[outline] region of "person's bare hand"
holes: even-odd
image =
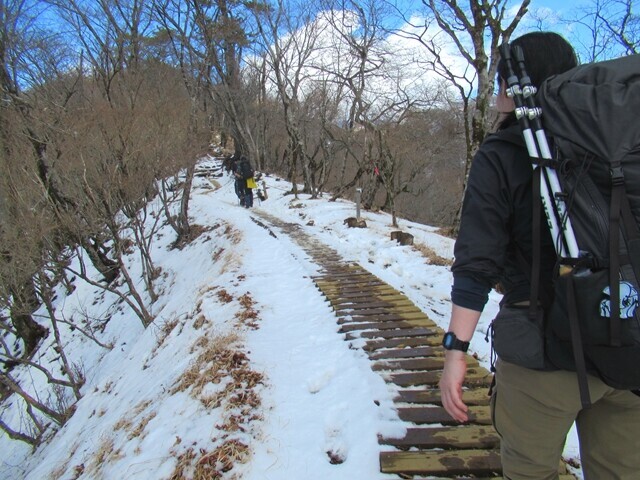
[[[445,353],[445,364],[443,373],[439,384],[442,402],[445,409],[454,419],[460,422],[466,422],[468,419],[468,408],[462,399],[462,387],[466,372],[466,362],[464,353],[456,350],[452,350]]]

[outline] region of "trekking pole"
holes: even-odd
[[[568,216],[563,193],[555,170],[547,165],[552,158],[544,130],[540,121],[541,109],[535,106],[534,99],[536,88],[532,85],[525,68],[522,48],[515,46],[513,52],[520,70],[520,78],[516,75],[511,54],[511,46],[507,43],[500,46],[500,54],[506,65],[508,74],[507,83],[507,95],[514,100],[516,117],[520,125],[529,155],[539,163],[541,175],[540,192],[543,208],[554,242],[554,246],[558,255],[563,258],[578,258],[580,253],[572,226]],[[531,126],[535,129],[535,136]],[[539,162],[546,159],[547,162]]]

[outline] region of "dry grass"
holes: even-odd
[[[209,226],[206,227],[201,225],[194,224],[196,225],[190,225],[190,231],[188,236],[180,239],[172,244],[170,248],[181,250],[186,246],[190,244],[198,238],[204,233],[213,229]]]
[[[102,468],[102,467],[109,459],[114,460],[118,459],[121,455],[119,449],[115,449],[115,445],[112,438],[107,438],[103,440],[93,458],[87,473],[94,473],[97,475],[92,478],[101,478],[97,474]]]
[[[457,237],[457,228],[454,226],[450,226],[446,227],[443,227],[439,228],[434,232],[442,236],[444,236],[455,240]]]
[[[114,430],[123,430],[127,431],[131,428],[132,424],[131,420],[128,418],[124,417],[119,420],[114,426]]]
[[[191,397],[198,398],[206,385],[213,383],[217,384],[229,373],[234,363],[238,362],[237,358],[245,354],[233,352],[229,347],[236,343],[238,339],[237,335],[232,334],[215,338],[211,338],[207,336],[203,336],[199,338],[194,346],[194,350],[202,350],[195,361],[191,366],[182,376],[170,393],[174,394],[181,391],[191,390]]]
[[[147,407],[151,405],[153,401],[149,400],[145,400],[136,405],[133,410],[134,415],[138,415],[148,408]]]
[[[248,292],[242,296],[238,300],[242,308],[235,316],[241,324],[255,330],[259,328],[259,324],[257,322],[258,316],[258,312],[254,308],[255,303]]]
[[[139,436],[142,432],[150,420],[156,416],[156,412],[152,412],[140,422],[134,430],[133,426],[135,417],[139,415],[152,404],[152,400],[146,400],[139,403],[132,409],[130,417],[123,417],[113,426],[114,430],[121,430],[129,432],[128,438],[130,440]]]
[[[214,262],[218,262],[225,250],[224,248],[218,248],[220,249],[216,250],[212,256],[212,258]]]
[[[142,419],[136,428],[129,433],[128,438],[130,440],[140,437],[144,438],[143,432],[144,432],[146,427],[151,420],[157,416],[156,412],[152,412]]]
[[[454,262],[450,259],[444,258],[439,255],[431,248],[425,245],[421,244],[415,244],[414,248],[421,253],[424,257],[428,259],[428,263],[432,265],[441,266],[451,266]]]
[[[217,292],[217,296],[220,302],[225,303],[229,303],[233,301],[233,297],[224,289],[222,289]]]
[[[187,477],[187,473],[191,470],[191,466],[193,462],[197,455],[191,447],[177,457],[177,463],[172,474],[169,478],[169,480],[186,480],[187,478],[191,478],[191,476]]]
[[[200,448],[199,455],[199,459],[195,461],[198,455],[191,447],[178,457],[178,462],[169,480],[217,480],[222,479],[225,473],[231,471],[236,464],[241,463],[245,463],[249,457],[250,453],[249,447],[242,442],[236,439],[227,439],[210,453]]]
[[[243,237],[241,232],[238,230],[234,229],[231,225],[227,224],[225,224],[225,228],[223,234],[224,235],[229,238],[232,244],[236,245],[241,241]]]
[[[208,321],[206,317],[202,314],[199,314],[194,321],[193,325],[194,329],[198,330],[208,323]]]
[[[164,342],[179,323],[180,322],[176,319],[168,321],[163,323],[159,330],[158,336],[157,340],[156,345],[152,352],[152,355],[155,355],[155,352],[162,346]]]
[[[243,463],[249,458],[249,446],[236,439],[228,439],[211,453],[207,453],[201,456],[196,465],[194,480],[209,480],[222,478],[223,474],[231,470],[236,463]]]
[[[246,354],[239,350],[239,338],[234,334],[214,338],[204,335],[193,345],[193,350],[199,352],[197,358],[173,388],[171,392],[188,391],[191,396],[199,400],[206,409],[219,408],[223,410],[223,423],[214,426],[221,437],[211,440],[217,445],[213,451],[207,451],[201,448],[197,452],[192,446],[177,456],[177,463],[170,480],[201,480],[220,479],[237,464],[246,462],[250,454],[249,446],[233,437],[234,432],[246,432],[250,422],[262,419],[258,412],[262,402],[256,388],[264,382],[263,375],[251,369],[249,359]],[[251,308],[253,302],[248,295],[239,300],[244,309]],[[214,394],[204,388],[213,383],[221,386]]]
[[[172,450],[177,460],[171,480],[192,480],[219,479],[237,463],[246,461],[249,455],[249,447],[234,436],[235,432],[247,432],[251,422],[263,419],[259,413],[261,398],[256,388],[265,382],[263,375],[251,369],[249,358],[241,349],[240,338],[237,333],[216,336],[209,330],[199,337],[193,344],[190,349],[195,358],[189,367],[170,389],[170,393],[187,392],[189,396],[199,401],[207,410],[220,409],[222,421],[214,427],[219,436],[210,440],[216,447],[211,451],[192,446],[182,446],[182,441],[177,441]],[[225,289],[215,285],[202,290],[195,309],[194,327],[199,328],[209,322],[203,314],[205,298],[214,296],[219,303],[227,304],[237,300]],[[255,302],[247,292],[237,299],[239,306],[236,318],[240,326],[257,327],[258,313],[255,308]],[[227,226],[224,234],[236,239],[234,230]],[[245,278],[238,278],[239,283]]]

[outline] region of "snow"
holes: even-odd
[[[175,236],[167,225],[158,230],[152,245],[153,258],[162,272],[155,286],[161,297],[151,306],[155,321],[146,330],[125,303],[76,278],[72,294],[59,290],[55,306],[60,317],[80,321],[111,349],[101,347],[75,330],[62,327],[65,349],[87,378],[72,418],[33,453],[28,445],[0,436],[0,479],[170,479],[179,460],[192,451],[199,458],[225,446],[245,445],[225,478],[261,479],[379,479],[396,477],[379,473],[379,453],[387,447],[378,445],[378,435],[401,436],[410,425],[398,419],[392,400],[395,389],[371,369],[371,363],[364,352],[338,332],[335,313],[311,280],[321,270],[294,238],[269,222],[270,217],[295,226],[310,238],[336,251],[346,261],[355,262],[402,292],[444,329],[449,321],[451,275],[447,266],[431,265],[417,249],[390,241],[391,219],[388,214],[362,211],[367,229],[347,228],[342,220],[355,216],[356,208],[351,201],[285,195],[291,184],[273,176],[264,176],[270,198],[247,210],[238,205],[230,176],[215,178],[196,177],[190,209],[193,223],[208,228],[200,237],[180,250],[169,248]],[[414,235],[415,243],[428,246],[443,258],[452,259],[453,240],[439,235],[436,228],[400,220],[400,229]],[[485,339],[486,330],[498,307],[499,296],[493,293],[470,347],[487,368],[490,348]],[[16,428],[23,424],[21,409],[9,401],[2,418]],[[56,365],[51,339],[47,339],[36,355],[42,363]],[[232,401],[242,391],[255,393],[252,409],[246,410]],[[31,378],[38,392],[46,391],[46,378],[18,369],[23,379]],[[577,442],[572,431],[564,455],[578,459]],[[142,271],[136,254],[130,254],[128,267],[134,276]],[[211,380],[201,385],[185,383],[193,371]],[[213,167],[220,163],[210,157],[202,162]]]

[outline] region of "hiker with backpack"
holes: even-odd
[[[234,173],[236,180],[236,192],[240,199],[240,204],[246,208],[249,208],[253,206],[253,191],[250,185],[254,176],[254,171],[247,157],[241,154]]]
[[[582,467],[586,479],[640,479],[640,397],[631,390],[638,389],[633,371],[640,369],[638,364],[622,365],[608,361],[630,375],[613,380],[606,365],[597,355],[613,358],[625,349],[599,345],[598,335],[609,337],[609,307],[618,307],[623,314],[622,341],[634,354],[636,346],[626,336],[636,336],[638,322],[637,277],[628,274],[637,246],[632,227],[639,217],[623,213],[620,221],[613,207],[610,221],[607,208],[595,209],[590,201],[584,211],[603,210],[604,231],[623,231],[625,242],[604,240],[603,254],[585,255],[582,247],[560,255],[559,238],[547,226],[555,223],[556,229],[565,233],[570,222],[562,213],[564,196],[552,194],[540,200],[540,191],[548,187],[540,175],[548,155],[535,156],[529,147],[533,141],[544,152],[545,135],[537,137],[523,127],[529,117],[516,108],[519,90],[508,91],[514,76],[509,63],[502,57],[498,66],[499,92],[495,103],[500,116],[499,130],[484,141],[474,158],[467,185],[453,267],[452,310],[448,333],[444,335],[445,364],[440,383],[443,406],[456,421],[469,421],[468,409],[462,397],[466,367],[465,354],[491,290],[498,284],[503,295],[498,315],[492,325],[492,346],[498,355],[491,398],[492,421],[501,439],[501,457],[505,479],[556,479],[567,433],[575,421],[579,438]],[[511,48],[523,55],[527,68],[521,79],[540,89],[562,74],[574,71],[578,63],[573,49],[561,36],[550,32],[533,32],[512,41]],[[581,186],[590,164],[567,165],[569,179],[573,170]],[[597,225],[582,228],[576,221],[578,241],[599,229]],[[601,289],[594,294],[588,282],[602,280],[615,286]],[[569,126],[581,124],[571,117],[573,102],[562,107]],[[542,110],[545,123],[552,112],[549,96]],[[601,315],[594,328],[588,321],[592,309]],[[619,288],[608,278],[626,278]],[[625,243],[629,251],[619,255],[616,248]],[[623,263],[627,277],[612,267]],[[552,147],[566,147],[559,135]],[[637,130],[635,125],[619,125],[613,128]],[[545,201],[557,206],[552,212],[545,210]],[[570,200],[583,200],[582,189]],[[567,209],[580,209],[573,202],[567,201]],[[575,154],[576,159],[593,158],[587,154]],[[637,202],[638,183],[631,184]],[[611,179],[620,172],[613,165]],[[616,229],[618,219],[625,227]],[[584,130],[580,134],[598,137]]]

